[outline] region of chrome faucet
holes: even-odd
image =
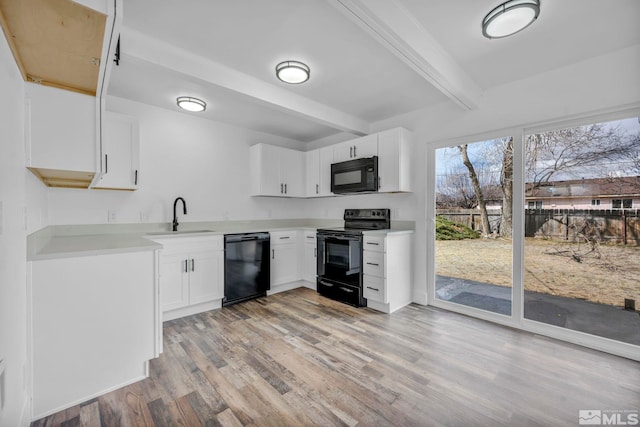
[[[184,199],[181,197],[177,197],[174,202],[173,207],[173,214],[172,231],[177,231],[177,229],[179,224],[177,220],[176,208],[178,201],[182,201],[183,207],[183,214],[186,215],[187,213],[186,203]]]

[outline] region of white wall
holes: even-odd
[[[51,224],[94,224],[107,223],[109,210],[116,211],[116,223],[161,222],[171,222],[173,202],[179,195],[187,201],[188,216],[179,215],[179,222],[280,218],[300,218],[303,213],[304,200],[298,200],[250,197],[249,164],[249,146],[262,142],[299,148],[299,143],[281,138],[199,118],[194,114],[187,114],[158,108],[109,96],[106,109],[138,117],[140,126],[140,189],[135,191],[48,189],[49,216]]]
[[[20,426],[29,424],[29,381],[27,377],[27,326],[26,267],[26,235],[46,224],[46,212],[44,188],[24,166],[24,84],[3,34],[0,38],[0,91],[2,98],[0,105],[0,289],[0,358],[4,358],[5,371],[0,380],[0,389],[3,395],[0,399],[0,426]]]

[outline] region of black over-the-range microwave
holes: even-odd
[[[331,164],[331,191],[338,194],[362,192],[373,192],[378,191],[378,156],[372,156],[374,157],[362,158]]]

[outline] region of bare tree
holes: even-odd
[[[503,196],[502,205],[502,211],[500,227],[500,235],[503,237],[512,237],[513,189],[513,137],[509,137],[501,139],[502,145],[502,165],[500,181]]]
[[[477,205],[473,188],[466,172],[462,170],[454,170],[452,167],[444,176],[440,176],[437,184],[436,205],[440,207],[474,209]]]
[[[477,203],[481,216],[481,222],[484,236],[487,236],[491,234],[491,230],[488,218],[487,210],[485,201],[477,174],[474,167],[469,158],[468,153],[468,144],[458,146],[462,159],[463,163],[468,170],[469,176],[473,186]]]
[[[542,183],[551,181],[559,173],[579,175],[592,168],[600,167],[603,163],[618,162],[629,159],[638,148],[638,138],[629,137],[624,130],[619,127],[608,126],[604,124],[593,124],[591,125],[527,135],[526,146],[527,158],[526,162],[527,174],[527,181],[535,187]]]
[[[640,175],[640,134],[633,136],[633,143],[634,147],[630,153],[632,164],[632,168],[634,172],[638,175]],[[639,120],[640,122],[640,117]]]

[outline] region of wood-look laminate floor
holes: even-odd
[[[32,423],[36,426],[313,426],[528,426],[577,425],[579,409],[640,410],[640,363],[429,307],[411,305],[389,316],[369,309],[358,309],[325,299],[309,289],[299,289],[168,322],[164,326],[164,354],[150,362],[150,378]]]

